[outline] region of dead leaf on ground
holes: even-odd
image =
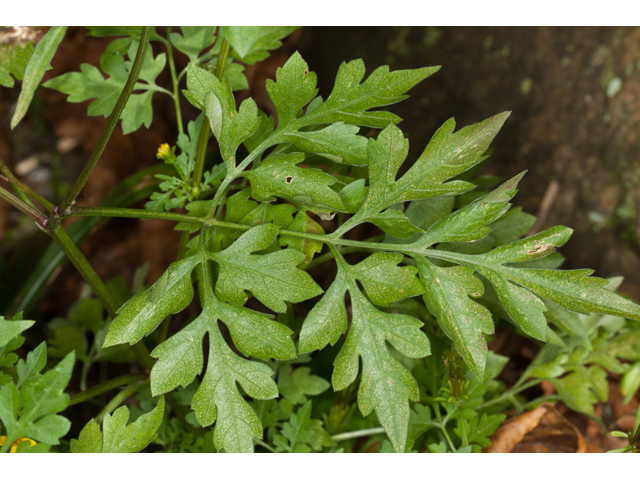
[[[577,428],[563,417],[554,406],[548,403],[543,403],[540,407],[513,418],[499,428],[491,438],[492,444],[484,451],[488,453],[587,453],[587,444]]]

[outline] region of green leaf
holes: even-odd
[[[46,342],[42,342],[37,348],[27,354],[26,362],[20,359],[16,365],[16,371],[18,374],[19,380],[16,386],[19,390],[26,382],[35,379],[46,365],[47,359],[47,351]]]
[[[307,63],[303,59],[297,51],[289,59],[284,66],[276,70],[276,81],[268,79],[266,83],[267,91],[275,106],[278,116],[278,129],[285,127],[295,121],[300,110],[315,97],[318,91],[316,88],[317,78],[315,73],[309,71]]]
[[[346,388],[357,378],[361,358],[362,362],[362,377],[358,393],[359,407],[364,417],[375,410],[379,421],[384,428],[396,451],[404,451],[409,421],[409,400],[417,401],[419,397],[418,386],[408,370],[392,357],[385,342],[388,342],[402,355],[412,358],[420,358],[430,354],[429,340],[420,329],[422,323],[411,316],[384,312],[376,309],[362,293],[355,282],[359,268],[348,265],[336,251],[339,268],[337,277],[325,296],[310,313],[302,327],[300,346],[300,352],[308,351],[315,345],[325,345],[336,340],[342,325],[346,326],[346,314],[344,310],[344,294],[349,290],[352,307],[352,321],[346,340],[335,361],[332,382],[336,391]],[[323,319],[322,314],[332,314]]]
[[[242,306],[248,298],[245,290],[251,291],[257,299],[273,311],[286,312],[286,301],[297,303],[318,295],[323,292],[309,275],[296,267],[306,258],[303,253],[293,249],[280,250],[266,255],[250,255],[270,246],[276,238],[279,228],[271,223],[257,226],[246,232],[228,248],[218,253],[208,253],[209,257],[219,265],[219,277],[216,287],[216,293],[221,299]]]
[[[484,448],[488,447],[491,443],[490,438],[500,425],[503,423],[507,416],[503,414],[493,415],[488,415],[485,413],[481,416],[477,416],[468,420],[467,431],[470,433],[467,439],[469,443],[476,443]],[[457,428],[453,431],[461,437],[461,432],[459,428]]]
[[[455,201],[455,197],[443,197],[445,196],[411,201],[404,213],[405,216],[411,224],[423,231],[427,230],[436,222],[447,215],[452,212]],[[417,232],[412,234],[409,238],[401,238],[395,237],[389,234],[385,235],[385,243],[405,244],[417,241],[421,236]],[[356,213],[351,211],[348,213]]]
[[[369,299],[376,305],[387,307],[392,303],[400,301],[406,298],[422,294],[425,290],[416,275],[417,269],[412,266],[397,267],[403,260],[403,255],[379,252],[372,255],[353,267],[352,271],[362,284]]]
[[[0,85],[8,88],[12,88],[15,82],[11,75],[17,80],[22,80],[24,76],[25,70],[34,51],[33,42],[28,42],[24,47],[17,44],[8,44],[0,45]]]
[[[457,351],[471,369],[478,379],[483,380],[487,354],[487,345],[483,335],[495,333],[490,311],[468,297],[479,297],[484,293],[482,282],[473,275],[473,270],[462,266],[442,268],[434,265],[422,258],[416,257],[420,277],[425,289],[424,299],[429,311],[438,319],[438,324],[444,332],[452,341]]]
[[[214,44],[216,38],[215,34],[217,26],[180,26],[182,34],[176,32],[172,32],[169,37],[173,46],[189,57],[190,62],[195,64],[202,51]]]
[[[3,347],[8,344],[11,340],[19,335],[24,331],[32,326],[36,322],[25,320],[5,320],[5,317],[0,315],[0,347]]]
[[[281,367],[278,376],[278,389],[281,395],[290,401],[294,404],[304,404],[307,400],[307,396],[312,396],[319,395],[330,387],[330,383],[318,376],[310,374],[311,369],[307,367],[298,367],[292,372],[292,368],[290,364],[286,364]]]
[[[361,84],[365,71],[363,60],[354,60],[348,63],[342,63],[338,71],[334,87],[326,101],[304,120],[308,125],[312,121],[316,124],[327,124],[342,121],[349,124],[379,128],[383,128],[392,123],[397,123],[401,120],[397,115],[386,111],[370,111],[371,109],[394,104],[406,98],[405,92],[429,76],[438,71],[440,67],[430,67],[412,70],[402,70],[390,72],[388,66],[379,67]]]
[[[308,452],[312,449],[307,445],[311,440],[314,432],[310,429],[312,421],[310,417],[312,404],[310,400],[298,409],[296,413],[292,414],[289,421],[284,424],[282,428],[282,435],[278,435],[273,439],[278,452],[287,451],[291,453],[296,452]]]
[[[547,322],[543,312],[547,309],[537,295],[552,301],[561,307],[569,310],[583,313],[594,312],[640,319],[640,307],[605,288],[608,281],[588,276],[593,272],[589,270],[562,271],[527,268],[517,268],[513,262],[525,262],[529,260],[544,257],[567,241],[572,231],[565,227],[554,227],[531,237],[499,247],[485,254],[479,255],[471,255],[429,250],[422,250],[427,256],[445,260],[468,267],[482,275],[491,282],[510,318],[528,334],[543,341],[547,338]]]
[[[365,186],[365,179],[359,179],[345,186],[339,193],[339,194],[347,212],[352,214],[357,212],[365,201],[368,194],[368,187]]]
[[[561,378],[550,379],[562,400],[566,403],[568,407],[576,411],[590,415],[594,415],[594,405],[598,402],[598,398],[593,394],[589,378],[586,374],[586,369],[580,369]]]
[[[283,135],[282,140],[295,146],[306,152],[313,153],[337,163],[363,166],[367,165],[367,138],[357,135],[359,131],[358,127],[340,122],[336,122],[320,130],[306,131],[294,131]]]
[[[220,150],[229,172],[235,167],[236,150],[241,143],[252,135],[259,126],[261,119],[258,115],[257,104],[250,97],[241,104],[239,111],[236,111],[235,101],[230,84],[225,80],[221,82],[214,74],[189,63],[187,70],[187,85],[190,99],[195,105],[206,113],[211,125],[212,130],[220,146]]]
[[[620,391],[624,396],[624,404],[628,404],[632,400],[634,396],[640,388],[640,362],[635,362],[632,366],[623,376],[620,383]]]
[[[379,135],[377,140],[369,139],[369,150],[371,185],[368,203],[382,205],[382,208],[402,201],[463,193],[474,186],[459,180],[443,183],[476,165],[484,159],[483,155],[510,113],[505,112],[474,125],[466,127],[453,134],[456,122],[451,118],[436,132],[425,150],[410,169],[398,181],[394,181],[400,166],[406,157],[408,144],[397,127],[390,125]]]
[[[480,240],[490,233],[491,229],[488,225],[504,215],[511,206],[507,202],[517,193],[516,186],[523,176],[525,171],[502,185],[487,195],[476,200],[464,207],[434,223],[424,235],[413,245],[425,248],[441,242],[468,242]]]
[[[252,64],[269,56],[268,50],[273,50],[282,46],[281,40],[299,27],[281,27],[259,26],[226,26],[224,29],[225,37],[240,59],[248,64]]]
[[[85,63],[80,66],[81,72],[72,72],[61,75],[50,80],[42,85],[69,95],[68,101],[74,103],[96,98],[89,106],[88,115],[92,116],[101,115],[108,117],[113,110],[128,78],[133,62],[125,60],[124,53],[114,48],[108,49],[101,57],[101,69],[109,76],[106,80],[97,67]],[[164,68],[166,63],[166,57],[164,53],[154,57],[151,46],[149,46],[139,76],[139,81],[133,90],[146,90],[141,93],[135,93],[131,95],[121,115],[123,132],[125,135],[138,129],[143,125],[149,127],[153,119],[152,104],[152,95],[160,89],[155,82],[158,76]],[[135,57],[138,47],[138,40],[131,40],[126,53],[132,61]],[[119,41],[115,40],[110,47]]]
[[[265,364],[249,360],[239,356],[228,346],[218,326],[218,320],[223,321],[228,328],[235,346],[245,355],[263,358],[293,359],[296,354],[290,331],[287,327],[272,320],[263,314],[221,302],[215,293],[221,291],[214,281],[209,266],[209,254],[204,247],[205,241],[201,235],[194,255],[187,258],[194,259],[199,264],[196,269],[200,300],[203,307],[202,314],[181,331],[158,346],[151,354],[158,359],[151,372],[151,390],[154,395],[165,393],[181,385],[188,386],[203,369],[203,337],[208,333],[209,344],[208,365],[202,381],[191,401],[199,425],[207,426],[216,422],[214,441],[217,449],[229,452],[240,452],[253,451],[253,438],[262,438],[262,426],[253,409],[242,397],[237,384],[241,385],[244,391],[253,398],[268,400],[276,397],[278,393],[276,385],[272,378],[273,371]],[[279,228],[270,224],[259,228],[268,227],[270,239],[262,238],[267,244],[272,242]],[[248,245],[256,245],[249,236]],[[241,237],[236,243],[248,240]],[[261,235],[252,239],[258,241]]]
[[[336,178],[315,168],[301,168],[295,166],[304,160],[304,155],[300,153],[292,154],[272,154],[266,158],[258,168],[247,171],[242,175],[250,180],[252,196],[259,201],[271,201],[278,197],[288,200],[312,211],[332,212],[345,211],[339,194],[329,187],[336,182]]]
[[[152,287],[145,291],[134,296],[118,310],[118,316],[113,320],[104,343],[103,348],[122,343],[134,344],[153,331],[162,321],[166,316],[179,312],[188,306],[193,296],[193,289],[190,277],[190,273],[199,261],[197,257],[189,257],[172,264]]]
[[[53,26],[45,35],[36,46],[30,58],[23,75],[24,78],[16,109],[11,121],[11,128],[13,129],[25,115],[32,100],[36,89],[39,85],[46,71],[50,67],[50,63],[68,27],[64,26]]]
[[[127,425],[130,414],[128,407],[122,406],[113,413],[105,415],[103,422],[103,433],[100,432],[100,428],[93,419],[85,426],[81,432],[78,440],[71,440],[71,449],[73,453],[132,453],[141,451],[153,441],[162,422],[164,413],[164,397],[161,397],[156,408],[141,416],[134,422]]]
[[[67,394],[63,393],[70,380],[75,358],[73,352],[68,355],[55,367],[43,375],[39,375],[25,382],[20,393],[13,382],[7,383],[0,391],[0,420],[4,425],[7,437],[6,442],[8,447],[19,438],[24,437],[30,438],[38,442],[54,445],[59,444],[59,438],[65,435],[70,427],[70,423],[67,419],[56,414],[62,411],[68,406],[69,398]]]
[[[375,309],[357,289],[350,288],[353,313],[352,323],[344,345],[336,358],[332,382],[335,390],[342,390],[354,381],[359,369],[358,357],[362,358],[362,377],[358,393],[358,405],[364,417],[375,410],[380,423],[384,428],[396,451],[403,452],[406,441],[409,416],[409,400],[418,401],[419,395],[416,383],[410,373],[391,356],[385,344],[385,339],[402,354],[411,358],[420,358],[430,354],[429,343],[426,337],[419,329],[422,324],[414,318],[406,315],[384,313]]]
[[[335,345],[347,328],[348,320],[344,300],[345,293],[348,287],[347,283],[348,278],[344,270],[339,269],[336,277],[324,295],[308,314],[304,322],[300,333],[299,354],[303,354],[316,350],[321,350],[328,344]]]
[[[395,209],[389,209],[381,213],[370,215],[365,220],[374,224],[386,233],[402,239],[411,238],[414,233],[423,233],[422,229],[413,225],[403,213]]]
[[[246,308],[225,304],[212,295],[201,315],[189,325],[154,349],[151,355],[158,359],[151,372],[151,386],[154,396],[166,393],[180,385],[184,387],[192,383],[196,375],[201,374],[203,367],[203,339],[206,332],[217,328],[217,320],[221,320],[229,329],[234,344],[243,354],[264,359],[277,358],[282,360],[295,358],[296,354],[290,330],[285,326],[268,318],[264,315]]]
[[[78,439],[71,439],[70,444],[71,453],[102,453],[102,433],[99,426],[94,419],[91,419],[81,431]]]

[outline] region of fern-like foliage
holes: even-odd
[[[334,363],[333,388],[341,391],[359,379],[358,404],[363,416],[375,412],[395,451],[405,451],[412,404],[420,398],[417,382],[399,358],[421,358],[430,355],[430,343],[418,318],[391,310],[390,305],[413,296],[424,304],[480,382],[484,380],[487,357],[485,335],[493,333],[494,325],[488,302],[496,297],[507,316],[524,334],[545,341],[554,334],[547,327],[545,300],[572,312],[594,312],[640,319],[640,307],[605,288],[606,281],[591,276],[591,270],[559,271],[532,262],[549,255],[568,240],[572,230],[559,226],[521,240],[529,218],[509,205],[523,173],[454,211],[452,198],[477,188],[464,174],[484,161],[487,150],[510,113],[506,112],[457,131],[451,118],[435,134],[422,154],[398,175],[410,149],[394,114],[382,108],[404,99],[407,91],[439,68],[393,71],[381,66],[365,79],[365,68],[361,59],[341,64],[332,92],[326,100],[317,95],[316,76],[296,52],[266,85],[277,112],[277,120],[262,113],[251,98],[236,106],[231,83],[198,66],[198,40],[191,46],[176,36],[172,41],[194,61],[188,68],[186,98],[204,113],[219,146],[225,170],[217,167],[214,198],[186,204],[191,215],[177,227],[193,234],[186,257],[174,263],[151,288],[134,296],[121,308],[106,337],[105,346],[138,342],[155,330],[164,318],[185,308],[192,300],[196,282],[202,309],[200,315],[152,351],[157,361],[151,373],[151,393],[158,396],[202,378],[190,404],[201,426],[214,425],[215,448],[229,452],[253,451],[254,440],[263,438],[262,421],[246,397],[265,402],[280,395],[268,359],[290,360],[344,340]],[[305,404],[283,429],[275,444],[283,451],[309,451],[310,404]],[[229,29],[227,38],[236,57],[256,61],[277,42],[266,31],[254,30],[249,37]],[[314,299],[300,332],[294,332],[271,316],[248,307],[250,295],[272,312],[285,313],[289,305]],[[325,245],[335,260],[338,272],[325,293],[303,268]],[[346,239],[345,235],[362,222],[374,225],[387,234],[385,242],[362,242]],[[347,261],[342,248],[374,252],[356,264]],[[348,218],[327,234],[315,216],[328,219]],[[186,160],[192,156],[195,128],[181,140]],[[113,52],[114,74],[125,71],[124,57]],[[161,209],[179,205],[156,196],[152,208]],[[374,139],[360,135],[360,127],[382,129]],[[205,337],[209,359],[204,367]],[[149,68],[160,59],[149,57]],[[522,224],[524,231],[509,238]]]

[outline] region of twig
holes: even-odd
[[[533,226],[526,236],[530,236],[538,233],[542,230],[549,212],[560,191],[560,185],[556,180],[552,180],[549,184],[546,190],[540,205],[536,220]]]

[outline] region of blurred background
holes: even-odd
[[[560,252],[568,258],[563,268],[593,268],[600,277],[623,275],[626,279],[620,291],[640,301],[640,248],[637,209],[640,191],[640,28],[566,28],[315,27],[298,29],[268,60],[246,70],[251,90],[240,92],[240,97],[252,96],[261,108],[274,113],[263,85],[296,49],[318,76],[320,94],[327,98],[341,62],[362,57],[369,73],[383,64],[394,70],[441,65],[441,70],[410,91],[411,97],[391,108],[405,120],[400,125],[411,141],[410,161],[418,157],[437,128],[453,115],[458,129],[506,110],[513,112],[493,144],[493,155],[482,173],[508,178],[528,169],[513,203],[539,217],[538,230],[560,223],[576,230],[574,236]],[[9,126],[20,88],[0,88],[0,155],[20,178],[51,199],[60,200],[90,154],[107,120],[102,117],[87,117],[87,102],[70,104],[62,93],[40,87],[27,116],[13,132]],[[150,270],[147,283],[154,281],[175,258],[179,237],[168,222],[112,219],[108,229],[101,228],[90,235],[81,248],[105,280],[122,274],[129,283],[137,268],[148,262]],[[124,136],[119,126],[79,200],[82,205],[98,205],[123,178],[157,162],[155,155],[159,144],[176,142],[172,100],[167,96],[155,95],[152,127]],[[0,200],[0,313],[9,308],[49,239],[12,208]],[[84,28],[70,28],[44,80],[79,69],[81,63],[97,64],[111,38],[87,37]],[[56,269],[34,314],[50,317],[62,311],[79,296],[83,281],[69,265]],[[198,113],[184,100],[183,111],[186,122]],[[177,52],[178,69],[188,60]],[[163,48],[155,42],[154,54]]]

